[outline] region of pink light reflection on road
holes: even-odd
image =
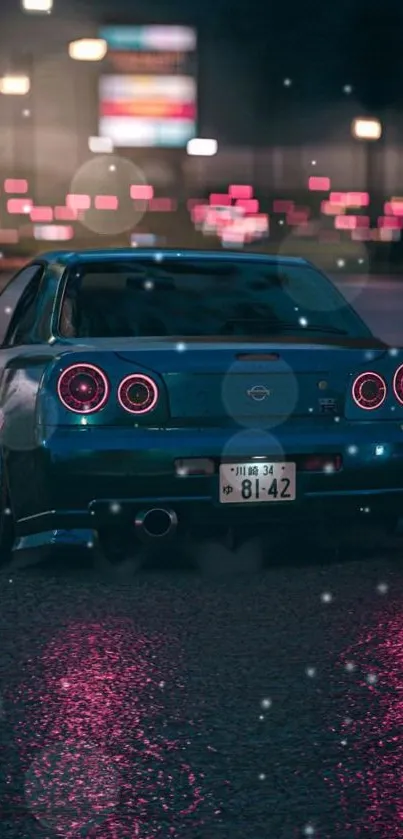
[[[343,668],[345,672],[345,693],[340,701],[344,714],[339,726],[332,727],[332,731],[340,737],[340,759],[335,768],[328,773],[326,779],[331,789],[339,796],[344,817],[344,829],[348,829],[351,836],[369,835],[375,839],[403,839],[403,620],[400,609],[395,609],[395,617],[389,618],[381,613],[378,624],[340,657],[337,669]]]
[[[186,756],[197,732],[194,721],[184,719],[185,684],[182,677],[183,665],[179,644],[173,638],[155,636],[147,638],[138,634],[132,621],[124,618],[106,626],[99,624],[72,624],[59,633],[44,649],[39,661],[30,663],[27,675],[14,697],[23,697],[27,712],[18,725],[17,740],[25,778],[25,795],[30,811],[43,826],[62,834],[65,839],[86,835],[94,839],[124,839],[189,836],[191,829],[220,814],[202,774],[191,766],[192,760]]]

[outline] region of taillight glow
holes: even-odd
[[[318,472],[329,472],[340,471],[342,467],[342,459],[340,455],[308,455],[308,456],[301,458],[298,464],[299,471]]]
[[[57,390],[60,401],[68,410],[78,414],[89,414],[101,410],[108,400],[110,389],[108,379],[101,369],[91,364],[84,363],[72,365],[62,372],[57,383]]]
[[[121,382],[118,389],[118,400],[120,404],[126,411],[137,415],[147,413],[153,410],[157,402],[159,393],[156,383],[149,377],[143,374],[132,374],[125,377]]]
[[[386,399],[387,391],[387,386],[386,382],[381,375],[372,371],[368,371],[361,374],[355,378],[352,387],[352,396],[357,406],[364,410],[374,410],[380,407]]]
[[[393,380],[393,388],[394,394],[398,402],[403,405],[403,364],[396,371]]]

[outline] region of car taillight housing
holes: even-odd
[[[158,400],[159,392],[156,383],[149,377],[143,374],[132,374],[125,377],[121,382],[118,389],[118,400],[120,404],[127,412],[138,415],[147,413],[153,410]]]
[[[386,398],[387,390],[387,386],[386,382],[380,374],[370,371],[361,373],[361,374],[354,379],[352,386],[352,395],[355,402],[361,409],[369,411],[377,409],[382,405]]]
[[[394,375],[393,382],[393,388],[394,394],[398,402],[403,405],[403,365],[401,365],[396,371]]]
[[[96,366],[88,363],[76,364],[72,365],[63,371],[58,379],[57,390],[60,401],[68,410],[78,414],[86,414],[93,413],[102,409],[108,400],[110,389],[108,380],[104,372]]]

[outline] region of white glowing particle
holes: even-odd
[[[311,678],[315,677],[316,673],[316,668],[312,667],[307,667],[305,673],[306,671],[306,675]]]
[[[285,78],[283,81],[283,85],[286,87],[290,87],[292,84],[292,80],[289,78]]]
[[[334,471],[334,465],[331,463],[325,463],[323,471],[328,474],[335,472]]]
[[[340,268],[345,267],[345,263],[346,264],[344,259],[338,259],[336,264],[337,264],[338,268],[339,266]]]
[[[182,352],[186,350],[186,344],[183,342],[178,342],[176,345],[176,349],[178,352]]]
[[[356,665],[351,661],[347,661],[345,665],[345,668],[347,672],[353,672],[355,669]]]
[[[151,280],[146,280],[144,283],[144,289],[147,290],[153,290],[154,288],[154,282]]]
[[[334,422],[338,423],[340,422],[340,418],[339,416],[335,416],[334,418]]]
[[[304,317],[300,317],[298,320],[299,324],[304,327],[308,326],[308,320]]]
[[[348,454],[352,455],[356,455],[358,451],[358,447],[355,445],[350,445],[347,450]]]
[[[260,773],[258,777],[260,781],[261,780],[262,781],[266,779],[266,775],[264,773]]]
[[[376,588],[377,592],[380,594],[386,594],[389,588],[388,584],[384,583],[379,583]]]
[[[342,741],[341,739],[341,745],[346,746],[347,744],[347,740],[343,739]]]
[[[352,85],[351,84],[347,84],[343,86],[343,91],[346,95],[350,95],[352,93],[353,89]]]
[[[397,348],[390,348],[388,352],[391,357],[395,357],[398,355],[399,351]]]
[[[112,502],[110,505],[110,512],[113,514],[117,514],[121,512],[121,505],[117,502]]]
[[[307,824],[304,829],[304,834],[305,836],[310,837],[314,836],[315,832],[315,830],[312,824]]]
[[[166,681],[160,681],[158,686],[162,689],[163,688],[164,688],[166,683],[164,682]]]
[[[278,222],[278,224],[282,226],[283,224],[284,226],[284,220],[282,219],[281,218]]]
[[[163,260],[163,254],[161,253],[156,253],[154,258],[156,262],[162,262]]]
[[[321,601],[324,603],[328,603],[332,602],[333,598],[333,595],[329,592],[325,592],[321,594]]]
[[[95,546],[94,545],[92,541],[88,541],[87,543],[87,547],[90,549],[91,549]]]
[[[10,315],[12,312],[12,308],[10,307],[5,307],[4,312],[6,313],[4,314]]]
[[[269,698],[264,698],[261,702],[261,704],[262,708],[266,709],[270,708],[272,704],[272,700]]]
[[[371,673],[367,675],[366,679],[367,683],[372,685],[377,683],[377,678],[376,674],[372,673]]]
[[[317,162],[316,160],[312,160],[311,163],[312,166],[316,166]]]

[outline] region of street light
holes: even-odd
[[[357,140],[362,142],[365,150],[365,169],[366,187],[369,197],[368,214],[371,228],[376,228],[377,224],[377,201],[375,200],[379,178],[379,166],[377,141],[383,140],[383,127],[380,120],[373,117],[356,117],[351,124],[351,130],[353,137]]]
[[[102,39],[89,39],[85,38],[71,42],[68,49],[69,55],[73,60],[82,61],[91,61],[95,62],[102,61],[107,53],[108,46],[106,41]]]
[[[53,6],[53,0],[22,0],[22,7],[24,11],[30,12],[34,12],[51,13]]]
[[[355,138],[359,140],[370,141],[375,141],[380,139],[382,135],[382,124],[378,119],[372,118],[358,117],[353,120],[352,127],[352,133]]]
[[[25,95],[29,93],[30,89],[30,80],[28,76],[24,75],[14,75],[8,74],[0,78],[0,94],[7,95]]]
[[[114,149],[114,145],[112,140],[108,137],[91,136],[88,140],[88,144],[89,150],[93,153],[105,154],[109,153],[113,153]]]
[[[192,138],[187,144],[187,154],[191,156],[213,156],[217,153],[218,149],[218,144],[216,139],[198,138]]]

